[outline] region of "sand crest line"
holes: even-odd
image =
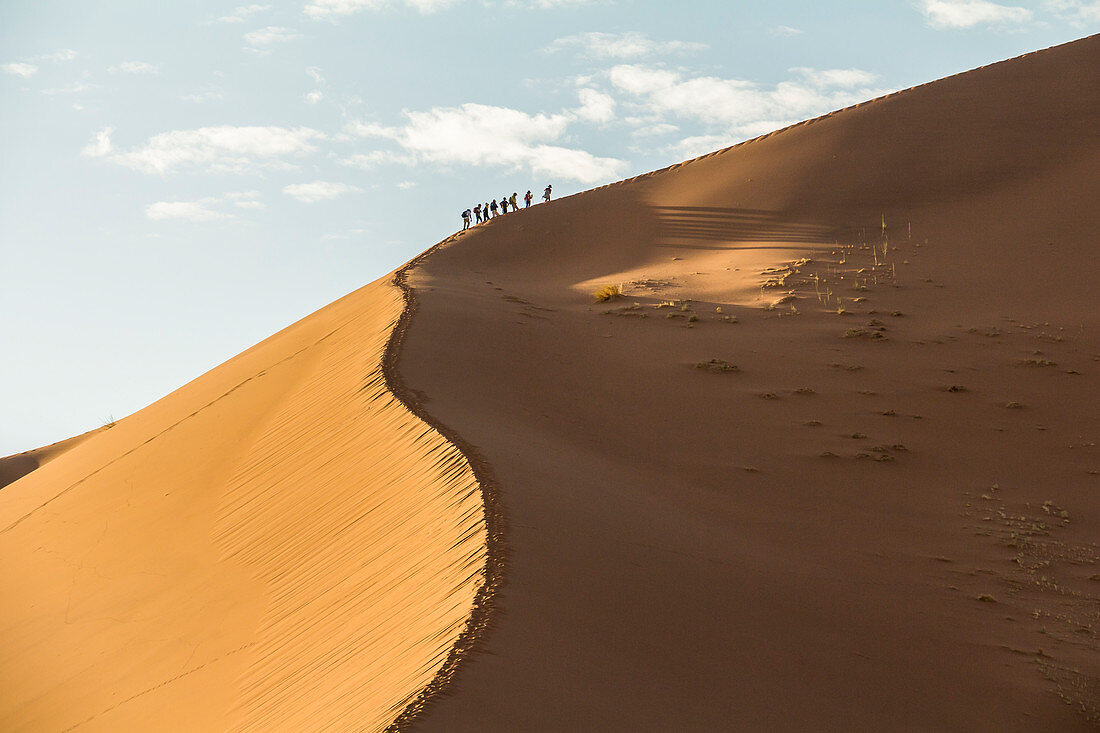
[[[408,282],[408,273],[441,249],[457,241],[460,235],[456,233],[426,250],[394,272],[391,283],[402,291],[405,304],[384,350],[381,368],[388,389],[413,415],[436,431],[465,457],[481,490],[486,530],[486,558],[483,583],[478,590],[464,628],[453,645],[444,663],[430,683],[416,694],[400,714],[385,730],[389,733],[400,733],[407,730],[433,699],[450,685],[462,661],[478,649],[492,623],[495,607],[495,597],[501,586],[507,561],[506,520],[499,494],[499,487],[491,466],[478,450],[455,431],[431,415],[417,396],[402,380],[398,368],[401,350],[410,323],[419,305],[414,288]]]

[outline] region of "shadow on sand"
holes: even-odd
[[[754,209],[681,206],[683,207],[654,207],[658,221],[660,241],[658,246],[689,249],[739,249],[749,245],[759,248],[762,243],[775,243],[775,248],[781,248],[780,244],[831,244],[836,236],[835,228],[819,223],[792,221],[773,211]]]

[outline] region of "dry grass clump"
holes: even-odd
[[[856,338],[876,340],[885,340],[887,336],[880,330],[870,330],[862,328],[848,328],[842,336],[844,338]]]
[[[603,286],[597,290],[593,292],[593,296],[596,302],[608,302],[619,298],[623,295],[621,285],[608,284]]]
[[[718,373],[727,372],[735,372],[740,371],[739,367],[724,360],[718,359],[712,359],[706,362],[700,362],[695,364],[695,369],[705,370]]]

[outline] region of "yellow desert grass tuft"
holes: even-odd
[[[622,297],[622,290],[621,285],[608,284],[603,286],[597,290],[593,292],[593,296],[596,302],[607,302]]]

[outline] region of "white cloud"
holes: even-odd
[[[666,135],[679,131],[679,127],[675,125],[667,123],[656,123],[658,124],[646,125],[639,127],[632,131],[632,135],[636,137],[648,137]]]
[[[229,218],[229,215],[209,208],[207,206],[215,201],[211,199],[204,199],[197,201],[157,202],[146,206],[145,210],[147,218],[154,220],[163,220],[174,219],[197,222],[210,221]]]
[[[638,32],[630,32],[617,34],[596,32],[588,32],[557,39],[544,50],[553,53],[575,49],[588,57],[627,59],[662,54],[692,52],[707,49],[706,44],[680,41],[655,41]]]
[[[726,148],[743,141],[745,136],[722,134],[711,134],[687,137],[670,147],[684,160],[695,158],[717,150]]]
[[[109,67],[108,72],[113,73],[148,74],[155,74],[159,73],[159,67],[145,62],[137,61],[128,61]]]
[[[868,85],[875,81],[878,75],[859,69],[837,69],[817,70],[805,67],[797,67],[790,70],[801,75],[811,86],[824,88],[828,87],[849,88]]]
[[[294,184],[283,187],[284,193],[304,203],[313,203],[336,198],[347,193],[361,192],[360,188],[340,182],[315,181],[310,183]]]
[[[205,197],[195,201],[163,201],[147,205],[145,209],[147,218],[154,220],[164,220],[173,219],[198,222],[232,219],[237,217],[223,209],[231,206],[237,209],[258,210],[266,208],[259,199],[261,195],[259,191],[244,191],[229,192],[216,196]]]
[[[232,192],[224,194],[223,198],[237,208],[258,210],[266,208],[265,204],[258,200],[260,196],[260,191],[243,191],[241,192]]]
[[[315,19],[334,20],[340,17],[354,14],[366,10],[376,10],[385,8],[395,4],[398,0],[311,0],[304,7],[305,14]],[[462,0],[399,0],[400,3],[426,14],[440,10],[456,4]]]
[[[48,95],[69,94],[78,93],[98,88],[96,84],[74,83],[64,87],[43,89],[42,94]]]
[[[296,39],[300,37],[293,29],[275,26],[270,26],[245,33],[243,37],[246,43],[255,48],[267,47],[276,44],[285,42]]]
[[[253,5],[241,6],[237,7],[228,15],[217,18],[212,22],[219,23],[241,23],[257,13],[269,10],[271,6],[269,5],[251,4]]]
[[[777,37],[791,37],[803,34],[805,32],[801,29],[784,25],[778,25],[771,30],[771,35]]]
[[[416,183],[413,181],[402,181],[397,184],[397,188],[404,190],[409,190],[415,187]]]
[[[585,151],[550,145],[564,136],[569,124],[577,120],[577,116],[571,113],[530,115],[513,109],[468,103],[459,107],[437,108],[424,112],[406,112],[408,123],[400,127],[387,127],[370,123],[354,123],[348,130],[359,135],[393,139],[418,162],[483,166],[506,166],[516,169],[526,168],[536,174],[551,175],[589,183],[615,178],[625,165],[618,159],[596,157]]]
[[[985,0],[921,0],[918,6],[930,26],[937,29],[955,29],[970,28],[980,24],[1003,25],[1024,23],[1032,19],[1033,14],[1031,10],[1022,7],[1001,5]]]
[[[96,133],[91,142],[82,149],[81,155],[85,157],[103,157],[109,154],[112,149],[112,145],[110,137],[114,129],[110,127],[106,127]]]
[[[294,128],[247,126],[218,126],[165,132],[152,136],[144,146],[128,151],[104,155],[108,160],[148,174],[165,174],[180,168],[202,168],[210,171],[239,173],[268,168],[289,169],[294,167],[285,158],[315,151],[313,141],[325,138],[321,132],[305,127]],[[108,128],[105,132],[105,151],[111,151]],[[92,145],[100,145],[100,132]]]
[[[32,64],[23,62],[4,63],[0,68],[6,73],[24,78],[28,78],[38,71],[38,67]]]
[[[318,67],[306,67],[305,72],[318,86],[325,86],[325,80]],[[305,100],[307,104],[316,104],[324,98],[324,94],[322,90],[318,89],[314,89],[305,95]]]
[[[1055,14],[1061,19],[1069,22],[1076,27],[1084,27],[1092,23],[1100,23],[1100,1],[1085,2],[1081,0],[1047,0],[1044,4],[1045,9]]]
[[[583,120],[599,123],[606,123],[614,119],[615,100],[611,96],[593,89],[585,88],[578,91],[581,106],[576,111],[576,115]]]
[[[764,88],[752,81],[711,77],[685,78],[678,72],[638,65],[620,65],[610,69],[609,78],[613,87],[635,96],[648,111],[658,116],[670,115],[723,126],[722,135],[734,133],[746,135],[759,134],[792,121],[881,95],[885,91],[868,87],[876,76],[857,69],[837,69],[829,70],[795,69],[799,79],[780,82],[773,88]]]
[[[37,63],[46,62],[57,63],[69,61],[77,57],[77,53],[71,49],[60,49],[53,52],[39,55],[29,58],[25,58],[18,62],[12,62],[0,65],[0,69],[9,74],[27,78],[35,74],[39,69]]]
[[[414,156],[390,150],[376,150],[363,153],[356,153],[340,161],[342,165],[367,170],[385,164],[393,164],[407,166],[415,165],[417,161]]]
[[[30,60],[35,61],[46,61],[56,63],[66,62],[75,59],[77,55],[77,51],[70,49],[60,49],[53,52],[39,55]]]

